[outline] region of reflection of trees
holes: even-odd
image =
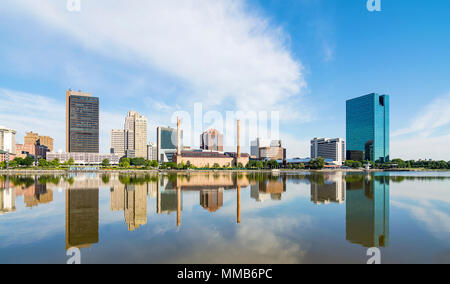
[[[109,184],[110,180],[110,175],[106,174],[107,175],[102,175],[101,178],[103,183],[105,184]]]
[[[141,185],[145,184],[149,182],[157,182],[158,180],[158,176],[152,175],[132,175],[126,174],[128,175],[120,174],[118,180],[119,178],[120,183],[127,185]]]

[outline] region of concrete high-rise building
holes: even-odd
[[[31,132],[27,132],[25,137],[24,138],[24,145],[37,145],[39,141],[39,145],[44,146],[45,146],[50,150],[48,151],[53,152],[53,149],[54,139],[48,136],[42,136],[37,133]]]
[[[122,157],[125,155],[125,131],[123,130],[111,130],[111,154],[116,154]]]
[[[223,144],[223,134],[221,134],[218,130],[214,129],[210,129],[201,134],[200,139],[200,148],[204,150],[208,150],[215,151],[223,152],[224,149]]]
[[[45,146],[50,150],[48,151],[53,152],[54,148],[54,139],[48,136],[39,136],[39,141],[41,146]]]
[[[138,158],[147,158],[147,152],[148,130],[148,122],[147,118],[134,111],[130,111],[127,116],[125,120],[125,152],[130,151],[134,151],[134,156]]]
[[[311,158],[314,159],[321,157],[325,159],[333,160],[337,165],[341,165],[345,162],[346,158],[346,146],[344,138],[337,138],[333,139],[327,138],[314,138],[311,142]]]
[[[2,126],[0,126],[0,151],[3,151],[15,155],[16,151],[16,143],[15,138],[16,132],[15,130],[6,128]]]
[[[377,162],[386,162],[390,160],[390,118],[389,95],[381,95],[373,93],[368,95],[346,101],[346,118],[347,124],[346,126],[347,136],[346,140],[347,144],[347,160],[367,160]]]
[[[94,97],[90,94],[68,90],[66,93],[66,152],[83,153],[99,153],[99,98]]]
[[[155,143],[151,142],[148,146],[147,151],[147,160],[153,161],[158,160],[157,149],[157,145]]]
[[[178,146],[177,148],[178,140],[177,133],[177,129],[169,127],[157,127],[157,150],[158,162],[172,162],[173,157],[177,152]],[[181,142],[183,135],[181,130],[181,132]]]

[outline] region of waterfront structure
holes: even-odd
[[[120,156],[116,154],[110,154],[88,153],[56,153],[52,152],[47,154],[46,160],[50,162],[57,159],[62,163],[68,162],[72,158],[76,165],[99,165],[104,161],[102,160],[108,159],[111,165],[115,165],[119,164]]]
[[[223,134],[221,134],[218,130],[214,129],[210,129],[201,134],[200,139],[200,149],[205,150],[209,150],[214,151],[223,152],[224,149],[223,144]]]
[[[365,247],[389,247],[390,201],[389,176],[385,176],[381,173],[375,173],[373,177],[364,178],[360,175],[360,180],[353,180],[347,183],[346,220],[346,239],[352,243],[359,244]]]
[[[69,90],[66,93],[66,152],[71,153],[71,152],[78,153],[99,153],[99,98],[94,97],[90,94],[81,92],[76,92]]]
[[[0,126],[0,151],[3,151],[11,154],[15,154],[16,152],[16,139],[15,141],[16,130],[6,128],[2,126]]]
[[[311,158],[316,159],[319,157],[332,160],[338,165],[343,165],[346,159],[346,149],[345,140],[342,138],[337,138],[333,139],[329,138],[314,138],[311,142]]]
[[[240,138],[240,122],[238,119],[237,124],[237,153],[223,153],[211,151],[198,150],[198,151],[193,150],[189,151],[182,151],[179,142],[173,161],[177,164],[183,164],[185,165],[190,164],[195,167],[200,168],[212,167],[215,165],[221,167],[232,167],[241,164],[245,166],[248,164],[250,156],[245,153],[241,153]],[[181,123],[178,118],[177,127],[177,140],[181,142]]]
[[[252,158],[260,160],[286,160],[286,149],[282,147],[282,140],[272,140],[269,144],[269,142],[261,138],[257,138],[257,139],[251,142],[251,154]]]
[[[42,136],[37,133],[35,133],[31,131],[32,132],[27,132],[25,137],[24,138],[24,145],[28,145],[29,144],[34,145],[38,144],[42,146],[45,146],[50,150],[48,151],[53,152],[54,143],[54,139],[49,136]]]
[[[260,159],[260,148],[265,148],[270,147],[270,146],[269,142],[261,138],[257,138],[257,139],[251,142],[251,154],[252,158]]]
[[[155,143],[151,142],[147,147],[147,160],[153,161],[157,161],[158,160],[157,151],[157,145]]]
[[[130,111],[127,116],[125,120],[125,152],[130,151],[134,151],[134,157],[139,158],[146,158],[147,156],[148,127],[148,122],[147,118],[134,111]]]
[[[120,156],[121,157],[125,156],[125,144],[126,146],[125,139],[125,130],[117,130],[113,129],[112,131],[111,129],[111,139],[110,143],[111,147],[111,154],[115,154]]]
[[[157,152],[158,162],[173,162],[173,157],[177,152],[177,148],[178,141],[177,134],[177,130],[173,128],[169,127],[157,127]],[[181,131],[181,141],[183,136]]]
[[[374,93],[347,101],[346,107],[347,157],[348,160],[367,160],[375,162],[388,162],[390,159],[390,127],[389,96]]]

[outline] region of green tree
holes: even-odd
[[[38,163],[39,167],[43,167],[44,168],[49,167],[49,164],[47,160],[43,159],[39,159]]]
[[[4,161],[2,162],[0,162],[0,169],[5,169],[6,167],[6,162]]]
[[[104,159],[102,162],[102,166],[105,167],[109,167],[110,165],[110,160],[108,159]]]
[[[257,161],[255,166],[256,166],[257,169],[263,169],[264,167],[264,166],[263,162],[259,161]]]
[[[22,165],[28,167],[32,166],[34,162],[34,158],[30,156],[27,156],[24,160],[23,158]]]
[[[67,163],[70,167],[71,166],[75,165],[75,162],[73,158],[70,158]]]
[[[220,167],[221,166],[217,163],[216,162],[213,166],[214,169],[219,169]]]
[[[145,159],[143,158],[133,158],[130,160],[130,164],[134,166],[144,166],[145,164]]]
[[[244,167],[242,163],[238,163],[237,168],[241,169],[245,168]]]
[[[60,160],[57,158],[56,158],[51,162],[52,166],[56,168],[60,166]]]
[[[313,159],[310,161],[309,166],[311,169],[315,169],[319,170],[323,169],[325,165],[325,160],[321,157],[317,157],[319,158]]]

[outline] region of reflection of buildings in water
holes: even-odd
[[[4,189],[0,189],[0,215],[6,214],[12,212],[16,211],[15,202],[15,189],[5,185]]]
[[[146,184],[142,185],[127,185],[126,188],[124,202],[125,200],[125,208],[124,212],[125,216],[125,220],[128,226],[128,231],[133,231],[137,229],[142,225],[147,224],[147,188]]]
[[[223,205],[223,188],[219,188],[221,189],[205,190],[201,190],[200,195],[200,205],[207,210],[212,213],[213,213],[219,210]]]
[[[284,176],[282,179],[264,181],[260,181],[260,182],[251,186],[251,197],[259,202],[262,202],[270,198],[278,201],[282,199],[282,195],[286,190],[286,180]]]
[[[137,185],[121,185],[116,186],[111,189],[110,194],[110,205],[111,211],[123,211],[124,213],[125,221],[127,224],[129,231],[133,231],[137,229],[142,225],[147,224],[147,184]]]
[[[158,183],[156,182],[148,182],[147,185],[147,192],[150,198],[156,198],[157,196],[157,189]]]
[[[178,210],[178,203],[177,190],[165,190],[161,192],[160,192],[158,196],[158,204],[157,213],[160,214],[169,214]]]
[[[251,186],[251,198],[255,199],[258,202],[263,202],[269,199],[270,199],[270,194],[261,192],[259,183],[256,184],[252,185]]]
[[[316,182],[311,182],[311,201],[317,204],[329,204],[330,202],[339,203],[343,203],[345,200],[346,183],[343,177],[343,172],[339,172],[329,175],[325,175],[325,179],[323,185]]]
[[[47,204],[53,202],[53,190],[47,188],[47,184],[41,184],[36,180],[34,184],[26,188],[21,188],[16,191],[16,196],[24,196],[24,202],[26,207],[30,208],[35,207],[41,204]]]
[[[89,247],[93,244],[98,243],[99,239],[99,188],[94,189],[66,189],[66,249],[73,247],[84,248]]]
[[[347,182],[346,220],[346,224],[347,240],[353,243],[360,244],[366,247],[387,247],[389,244],[389,212],[390,200],[389,177],[381,176],[374,176],[372,180],[368,180],[361,177],[361,179]]]

